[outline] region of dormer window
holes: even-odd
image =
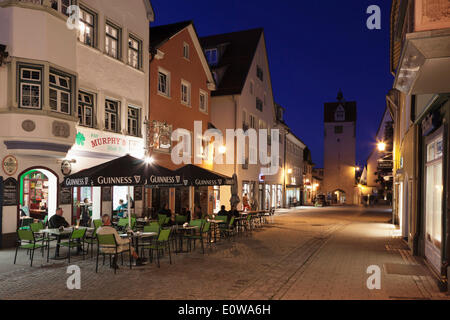
[[[336,110],[335,115],[335,121],[345,121],[345,110],[343,106],[341,105],[340,104]]]
[[[212,48],[214,49],[206,49],[205,51],[205,55],[207,60],[210,66],[211,65],[216,65],[218,62],[218,53],[217,48]]]

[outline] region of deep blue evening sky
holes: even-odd
[[[358,104],[357,147],[357,160],[360,164],[364,163],[373,147],[375,134],[386,106],[385,95],[392,86],[393,78],[389,72],[389,17],[391,0],[325,0],[303,1],[281,0],[277,1],[259,0],[152,0],[156,17],[154,25],[166,24],[186,20],[193,20],[199,36],[230,32],[260,27],[264,27],[268,53],[275,101],[287,108],[286,121],[294,131],[311,149],[314,163],[321,167],[323,163],[323,103],[336,100],[338,90],[342,88],[345,100],[356,100]],[[369,5],[379,5],[382,12],[382,30],[367,30],[366,21],[369,16],[366,11]]]

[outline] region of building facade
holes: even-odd
[[[441,289],[447,289],[448,269],[448,260],[450,256],[450,241],[448,234],[450,223],[448,216],[448,169],[448,126],[450,106],[449,98],[450,88],[450,74],[441,70],[450,70],[450,19],[448,15],[450,8],[448,1],[430,0],[402,1],[392,0],[390,52],[391,72],[395,78],[393,88],[387,95],[387,104],[394,121],[394,189],[393,220],[399,227],[399,234],[406,239],[413,253],[424,257],[431,269],[439,276]]]
[[[329,202],[336,204],[358,204],[355,180],[356,167],[355,164],[356,142],[356,131],[357,111],[356,102],[345,102],[342,92],[339,92],[337,102],[325,103],[324,123],[324,191]]]
[[[150,1],[89,0],[73,2],[60,0],[56,1],[0,1],[0,41],[8,55],[0,67],[0,154],[2,158],[3,200],[1,219],[2,247],[14,245],[16,231],[20,223],[19,215],[20,209],[28,211],[35,217],[52,216],[58,207],[62,207],[67,221],[74,222],[79,218],[79,202],[87,198],[92,205],[93,218],[99,218],[103,212],[111,213],[114,203],[127,196],[122,188],[80,188],[66,189],[59,187],[64,176],[126,154],[142,158],[144,154],[144,121],[148,108],[148,68],[149,24],[154,15]],[[67,8],[71,3],[80,7],[80,23],[69,29]],[[142,208],[143,200],[136,197],[136,209]]]
[[[211,114],[211,120],[214,126],[224,132],[228,129],[245,132],[249,129],[266,129],[270,132],[276,125],[276,110],[273,98],[268,59],[263,29],[255,29],[245,31],[209,36],[200,39],[217,84],[217,90],[212,93]],[[282,169],[283,160],[281,151],[279,156],[275,161],[282,167],[272,175],[263,174],[262,168],[269,166],[260,162],[259,156],[256,164],[251,164],[249,156],[252,152],[258,154],[257,144],[261,141],[256,134],[251,144],[249,138],[245,138],[245,156],[240,159],[237,158],[237,150],[227,150],[224,159],[229,152],[234,164],[214,164],[214,171],[230,176],[237,174],[240,193],[240,198],[247,194],[254,208],[265,209],[282,206],[283,198],[283,183],[284,179]],[[230,208],[229,200],[231,196],[229,188],[220,189],[221,195],[220,204]],[[271,151],[273,137],[268,137],[267,146],[269,156]]]
[[[306,146],[296,135],[289,131],[286,135],[285,150],[286,148],[285,157],[285,171],[286,175],[285,192],[285,202],[284,207],[298,206],[302,204],[302,196],[304,188],[303,183],[303,166],[304,168],[303,153],[306,147]]]
[[[155,162],[172,170],[178,169],[189,162],[208,169],[212,169],[212,159],[208,159],[207,146],[211,145],[203,135],[211,126],[211,93],[215,88],[215,82],[201,46],[192,21],[185,21],[168,25],[151,27],[150,85],[149,134],[149,139],[151,155]],[[196,187],[193,193],[191,187],[149,189],[148,206],[160,210],[166,203],[173,212],[181,213],[181,208],[189,207],[193,213],[193,204],[199,205],[208,213],[221,210],[217,206],[217,202],[220,197],[219,188],[205,187]],[[191,155],[181,163],[173,163],[171,154],[178,141],[172,141],[172,133],[176,130],[185,130],[187,134],[180,143],[191,146]],[[201,134],[200,146],[195,145],[195,134]],[[200,132],[195,132],[195,122],[201,125]],[[197,164],[196,157],[200,160]]]

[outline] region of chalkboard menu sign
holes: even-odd
[[[72,192],[71,188],[68,188],[60,187],[60,191],[59,200],[60,205],[68,205],[72,204]]]
[[[102,186],[102,201],[111,201],[112,199],[112,188],[108,186],[104,186],[103,188]]]
[[[4,184],[3,195],[3,205],[6,206],[16,206],[17,204],[17,198],[18,184],[16,179],[12,178],[9,178],[4,181],[3,186]]]
[[[134,187],[134,200],[137,201],[142,201],[143,199],[143,187]]]

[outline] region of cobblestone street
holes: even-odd
[[[269,299],[448,299],[448,295],[439,292],[436,284],[428,270],[419,259],[410,256],[403,241],[394,236],[394,229],[388,222],[391,214],[389,210],[346,207],[320,209],[312,208],[277,213],[270,224],[247,235],[237,236],[234,241],[224,240],[208,248],[204,256],[199,245],[194,253],[173,255],[173,265],[169,264],[168,258],[163,258],[159,270],[155,263],[129,270],[125,265],[116,274],[106,266],[101,266],[98,274],[95,273],[95,259],[88,258],[84,261],[79,258],[72,263],[81,267],[81,290],[67,290],[66,283],[68,277],[66,261],[43,265],[40,254],[36,253],[35,267],[31,268],[25,252],[19,252],[17,265],[13,265],[14,251],[0,251],[0,299],[192,299],[196,300]],[[369,275],[365,272],[370,265],[378,265],[382,270],[381,290],[368,290],[366,284]],[[401,266],[416,266],[417,274],[400,274]]]

